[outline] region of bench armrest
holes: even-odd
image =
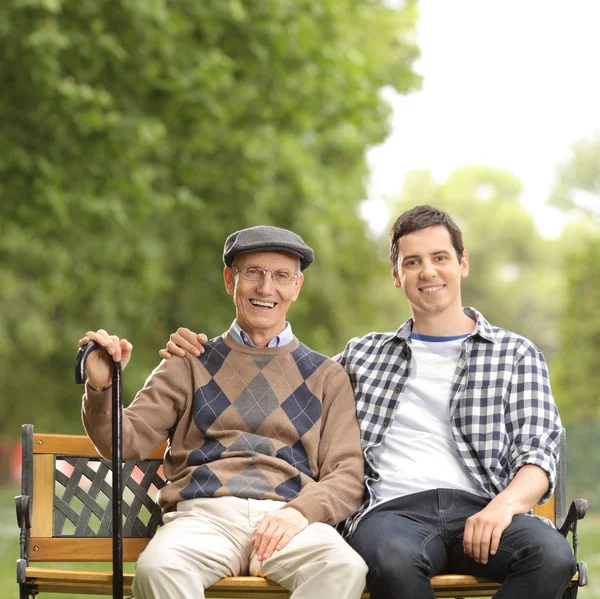
[[[26,495],[19,495],[15,497],[15,502],[17,519],[17,523],[22,532],[26,529],[28,531],[31,527],[30,498]]]
[[[586,514],[588,505],[587,500],[579,498],[574,500],[571,504],[564,522],[558,531],[565,537],[571,532],[573,540],[573,551],[579,573],[578,586],[586,586],[588,582],[587,569],[587,565],[585,562],[577,561],[578,555],[578,534],[577,529],[578,521],[584,518]]]
[[[565,520],[559,530],[562,535],[566,537],[568,532],[572,531],[575,540],[577,532],[577,522],[585,517],[587,511],[588,503],[586,499],[575,499],[570,506]]]
[[[26,581],[25,569],[29,563],[29,546],[31,523],[31,503],[29,495],[20,495],[15,497],[17,521],[20,531],[20,557],[17,561],[17,582],[23,585]]]

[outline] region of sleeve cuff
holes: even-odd
[[[103,391],[94,390],[86,381],[85,385],[84,407],[87,412],[94,413],[105,413],[110,411],[110,401],[112,393],[112,386]]]
[[[286,507],[291,507],[297,510],[304,515],[310,524],[318,522],[323,522],[324,518],[319,509],[311,509],[310,504],[314,504],[315,502],[308,499],[304,500],[300,497],[297,498],[287,503]]]
[[[523,456],[517,461],[513,468],[512,480],[521,467],[528,465],[535,465],[542,469],[547,475],[549,483],[549,487],[546,493],[542,496],[538,502],[538,505],[545,503],[550,499],[555,490],[556,484],[556,469],[554,463],[548,460],[547,456],[541,455],[541,456],[537,453],[531,453]]]

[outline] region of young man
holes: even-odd
[[[442,572],[472,574],[504,583],[495,598],[558,599],[575,570],[574,558],[566,540],[548,524],[528,513],[535,504],[547,500],[554,490],[561,423],[550,389],[547,367],[541,352],[527,339],[491,324],[473,308],[462,308],[461,281],[469,275],[468,254],[464,248],[460,229],[447,214],[430,206],[419,206],[402,214],[391,228],[390,259],[394,284],[405,293],[413,317],[392,333],[374,333],[350,341],[337,359],[348,372],[354,387],[362,444],[367,465],[367,497],[359,510],[345,525],[350,542],[370,566],[366,582],[373,599],[433,599],[430,577]],[[181,353],[177,346],[197,352],[202,340],[187,330],[179,330],[162,353]]]
[[[362,501],[364,468],[352,389],[346,373],[340,365],[297,341],[286,318],[287,310],[298,297],[303,283],[303,271],[313,262],[313,251],[294,232],[262,225],[231,234],[225,242],[223,274],[227,293],[233,297],[237,315],[228,331],[206,343],[206,351],[198,358],[191,356],[159,364],[123,415],[123,459],[143,459],[158,445],[169,439],[163,467],[169,484],[158,494],[165,522],[137,561],[133,592],[138,599],[204,597],[203,590],[223,577],[248,574],[266,576],[292,591],[294,599],[360,598],[365,585],[366,564],[332,527],[355,512]],[[88,380],[82,408],[83,422],[90,437],[102,455],[110,456],[110,359],[105,352],[92,352],[86,362]],[[132,345],[101,330],[87,333],[80,346],[94,339],[125,367],[130,358]]]

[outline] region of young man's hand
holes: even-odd
[[[478,563],[486,564],[490,556],[497,552],[502,534],[512,521],[513,515],[512,509],[502,504],[495,504],[493,500],[482,510],[466,520],[464,532],[463,545],[465,554],[470,556]]]
[[[467,519],[465,525],[463,542],[464,552],[479,563],[486,564],[490,556],[497,552],[502,534],[511,523],[515,515],[527,513],[540,499],[547,491],[549,487],[549,481],[547,473],[539,466],[532,464],[525,464],[518,471],[508,487],[496,496],[484,509]]]
[[[256,555],[259,561],[267,560],[277,550],[283,549],[295,535],[308,526],[309,522],[303,514],[294,508],[290,507],[286,507],[276,511],[266,514],[261,521],[251,542],[255,549]]]
[[[95,341],[107,350],[110,357],[103,351],[94,351],[90,353],[86,360],[86,373],[89,385],[94,389],[98,391],[104,390],[111,386],[112,382],[112,366],[110,362],[111,358],[115,362],[121,362],[122,369],[125,369],[131,357],[133,346],[125,339],[121,339],[114,335],[109,335],[103,328],[95,332],[89,331],[79,340],[78,347],[82,347],[90,341]]]
[[[184,357],[186,351],[196,356],[200,356],[205,351],[204,346],[208,340],[207,336],[203,333],[197,334],[186,328],[179,327],[176,332],[170,335],[170,339],[165,348],[159,351],[160,357],[167,360],[173,356]]]

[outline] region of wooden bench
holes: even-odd
[[[20,557],[17,561],[17,579],[20,589],[20,599],[27,599],[41,593],[56,593],[110,595],[112,591],[112,573],[99,569],[79,570],[31,565],[35,562],[112,562],[110,461],[100,457],[87,436],[44,434],[34,434],[32,425],[23,425],[23,447],[22,494],[16,497],[17,518],[20,529]],[[135,562],[160,523],[160,511],[154,500],[157,492],[165,483],[162,473],[164,446],[159,448],[145,461],[125,462],[123,477],[123,514],[124,562]],[[575,500],[566,513],[564,453],[565,443],[563,438],[561,467],[556,493],[548,503],[537,508],[536,512],[549,518],[557,524],[564,535],[571,531],[575,556],[577,560],[577,521],[584,517],[587,505],[586,500]],[[289,592],[267,579],[247,576],[225,578],[206,590],[206,598],[249,598],[288,599]],[[440,575],[431,579],[437,597],[491,597],[500,586],[496,583],[466,575]],[[585,562],[578,562],[578,571],[564,594],[564,598],[576,597],[578,587],[587,584],[587,568]],[[131,595],[133,573],[124,573],[124,593]]]

